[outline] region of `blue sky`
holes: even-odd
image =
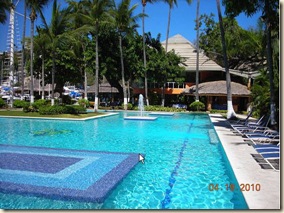
[[[193,0],[192,4],[188,5],[185,0],[178,0],[178,7],[174,7],[172,11],[171,20],[170,33],[170,37],[175,35],[180,34],[193,43],[196,39],[196,32],[194,29],[195,25],[194,21],[196,18],[196,8],[197,0]],[[168,5],[163,2],[159,2],[154,4],[147,4],[146,8],[146,12],[148,16],[145,20],[145,33],[150,31],[153,37],[156,37],[158,33],[161,33],[161,41],[164,41],[166,38],[167,22],[168,14]],[[207,14],[214,13],[217,21],[217,8],[215,0],[200,0],[200,14]],[[237,17],[237,21],[242,28],[247,29],[250,27],[255,27],[260,13],[258,13],[251,17],[247,17],[243,14]],[[0,25],[0,52],[7,51],[7,40],[9,17],[5,25]],[[15,33],[18,38],[18,43],[16,40],[15,44],[20,46],[20,42],[22,35],[23,17],[19,15],[16,15],[17,24],[18,28]],[[44,11],[48,24],[51,16],[52,2]],[[140,14],[142,11],[141,0],[132,0],[132,4],[138,3],[138,6],[135,12]],[[23,0],[20,1],[16,8],[16,12],[23,13]],[[31,21],[27,20],[27,25],[26,36],[30,35],[30,22]],[[59,3],[61,3],[61,8],[66,7],[66,4],[64,0],[58,0]],[[36,22],[36,25],[40,25],[42,23],[39,17]],[[141,34],[142,30],[140,26],[137,31]],[[142,27],[142,19],[137,23]],[[222,13],[224,13],[224,9],[222,6]]]

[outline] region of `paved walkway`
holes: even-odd
[[[280,172],[275,171],[272,169],[262,169],[252,156],[251,154],[257,154],[254,148],[243,142],[243,138],[234,134],[231,130],[230,126],[226,119],[220,115],[216,114],[210,114],[211,121],[213,122],[216,131],[223,146],[231,165],[239,184],[260,184],[261,188],[260,191],[253,191],[252,188],[248,191],[243,191],[243,194],[250,209],[280,209]]]

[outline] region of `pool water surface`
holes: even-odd
[[[246,203],[241,192],[237,190],[231,191],[226,189],[226,184],[234,183],[237,187],[236,180],[214,128],[207,114],[190,114],[178,113],[172,116],[160,116],[154,121],[145,121],[123,120],[124,116],[134,116],[133,111],[103,118],[84,121],[70,121],[23,119],[0,118],[0,131],[1,144],[23,146],[42,147],[62,149],[133,153],[142,153],[146,155],[144,164],[138,163],[111,193],[103,203],[81,202],[74,200],[59,200],[41,197],[26,196],[15,194],[0,193],[0,208],[5,209],[247,209]],[[212,185],[218,184],[219,189],[212,190]]]

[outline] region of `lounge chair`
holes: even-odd
[[[260,149],[256,149],[257,152],[261,154],[277,153],[281,152],[280,151],[279,146],[277,150],[277,148],[267,148],[263,149],[265,148]]]
[[[268,125],[270,120],[270,116],[265,116],[259,121],[255,123],[250,123],[250,121],[247,125],[237,126],[231,125],[233,129],[233,131],[237,133],[238,134],[243,135],[248,132],[262,132],[266,130],[269,130]]]
[[[259,165],[263,167],[263,166],[268,165],[268,166],[276,171],[279,171],[279,167],[280,153],[278,152],[274,153],[259,153],[257,157],[255,154],[255,156],[253,155],[255,159],[258,163]]]
[[[272,148],[279,149],[280,145],[280,143],[276,144],[278,145],[272,144],[257,144],[253,146],[255,149],[263,149]]]
[[[251,142],[255,145],[259,143],[279,143],[280,141],[279,137],[280,138],[279,134],[275,135],[250,135],[244,134],[244,137],[247,137],[243,139],[245,140],[243,141],[247,142],[249,141]]]
[[[248,126],[250,124],[254,125],[255,123],[256,125],[260,124],[260,122],[264,119],[265,115],[262,116],[258,119],[255,121],[249,121],[249,120],[247,117],[244,122],[242,122],[240,121],[239,123],[231,124],[232,127],[241,127]]]
[[[257,135],[264,136],[262,135],[268,136],[272,136],[279,135],[279,132],[275,130],[267,129],[266,130],[254,132],[245,132],[244,135],[251,136],[259,136]]]
[[[230,124],[233,125],[241,125],[239,124],[244,125],[245,125],[249,122],[249,118],[252,116],[253,110],[253,109],[246,115],[248,116],[244,119],[240,119],[236,121],[230,121]]]

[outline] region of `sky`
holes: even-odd
[[[193,0],[189,6],[185,0],[178,0],[178,6],[172,9],[170,30],[169,37],[179,34],[181,35],[193,43],[196,39],[195,23],[196,15],[197,0]],[[147,18],[145,18],[145,32],[151,32],[152,37],[156,37],[160,32],[161,36],[161,41],[165,41],[166,37],[167,24],[169,7],[165,2],[157,2],[154,4],[147,4],[146,9]],[[200,0],[200,15],[213,13],[217,22],[217,8],[215,0]],[[250,27],[256,27],[257,20],[261,14],[258,13],[251,17],[247,17],[243,14],[242,14],[236,18],[239,24],[243,29],[247,29]],[[9,22],[9,15],[5,24],[0,24],[0,52],[7,51],[7,46]],[[21,47],[21,40],[23,32],[23,16],[17,14],[15,20],[15,45]],[[53,1],[44,9],[44,14],[48,23],[49,23],[51,17],[52,3]],[[137,3],[138,7],[136,8],[135,13],[142,13],[142,9],[141,0],[132,0],[132,5]],[[23,14],[23,4],[24,0],[20,0],[16,8],[16,12]],[[26,36],[30,36],[30,21],[28,18],[27,23]],[[137,30],[142,35],[142,19],[137,22],[140,26]],[[67,5],[64,0],[58,0],[62,8],[66,7]],[[36,25],[42,25],[40,18],[39,17],[36,21]],[[222,6],[221,10],[222,10],[223,16],[225,8]]]

